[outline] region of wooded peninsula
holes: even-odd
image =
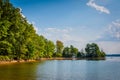
[[[4,61],[19,60],[38,60],[41,58],[46,58],[59,57],[70,58],[74,56],[78,58],[86,58],[91,57],[89,58],[100,57],[105,57],[105,53],[102,49],[101,51],[99,47],[96,43],[87,44],[85,48],[80,51],[78,51],[80,50],[72,45],[65,47],[63,42],[59,40],[55,41],[57,42],[55,43],[52,41],[47,39],[42,35],[37,34],[34,28],[33,24],[29,23],[27,19],[23,16],[20,8],[17,8],[12,5],[9,0],[0,0],[0,61]]]

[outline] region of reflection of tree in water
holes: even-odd
[[[83,61],[84,62],[77,60],[68,60],[64,61],[57,61],[56,66],[56,75],[54,80],[84,80],[85,78],[85,74],[86,68],[85,67],[86,63]]]
[[[67,60],[68,64],[66,64],[66,61],[58,61],[56,67],[56,79],[54,80],[65,80],[72,79],[73,73],[72,74],[72,69],[73,65],[72,67],[72,61],[68,61]]]
[[[0,80],[36,80],[36,68],[37,70],[36,66],[37,68],[37,63],[33,62],[35,63],[24,63],[10,64],[2,66],[0,66]]]

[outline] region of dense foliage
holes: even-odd
[[[78,49],[71,45],[70,47],[66,47],[64,48],[63,42],[59,41],[60,40],[56,41],[56,46],[53,41],[47,40],[44,36],[40,35],[37,34],[35,30],[33,25],[29,23],[25,17],[23,16],[20,8],[16,8],[8,1],[10,0],[0,0],[0,60],[4,60],[4,58],[8,60],[13,60],[13,59],[17,60],[26,59],[24,60],[33,59],[38,59],[44,57],[48,58],[55,57],[70,57],[75,56],[80,57],[85,56],[83,52],[79,52]],[[98,46],[96,45],[98,44],[87,44],[86,49],[85,47],[86,54],[87,52],[87,57],[93,57],[104,56],[105,53],[102,51],[100,51]]]
[[[56,42],[56,51],[54,55],[56,57],[62,57],[62,54],[64,46],[63,42],[62,42],[58,40]]]
[[[10,2],[9,4],[9,0],[0,0],[0,54],[3,58],[3,56],[7,56],[12,59],[18,59],[16,60],[23,59],[38,59],[42,57],[52,57],[53,53],[54,53],[55,47],[54,43],[52,41],[48,40],[42,36],[37,34],[36,33],[32,24],[28,23],[28,22],[24,16],[22,14],[20,8],[15,8]]]
[[[101,52],[97,44],[93,43],[91,44],[87,44],[85,49],[86,53],[86,57],[104,57],[105,55],[105,51],[104,53],[102,49]]]
[[[76,48],[72,45],[69,46],[71,47],[65,47],[63,51],[63,57],[72,57],[77,55],[78,53],[78,49]]]

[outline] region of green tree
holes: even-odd
[[[85,57],[85,54],[83,49],[80,49],[82,50],[78,52],[77,55],[78,58],[82,58]]]
[[[71,47],[65,47],[63,51],[63,57],[68,57],[77,56],[78,52],[78,49],[76,48],[72,45],[69,46]]]
[[[72,56],[76,56],[78,52],[78,49],[76,48],[72,45],[70,45],[70,54],[71,52]]]
[[[0,40],[1,42],[5,42],[5,41],[7,42],[3,44],[7,45],[12,46],[11,53],[12,53],[12,57],[17,59],[24,58],[25,58],[26,53],[28,52],[27,45],[28,40],[30,37],[31,36],[27,37],[29,35],[27,34],[31,35],[32,34],[31,32],[30,34],[31,30],[29,31],[29,33],[28,33],[27,29],[32,27],[32,28],[34,27],[30,25],[24,17],[22,17],[20,9],[18,8],[13,7],[11,3],[10,4],[9,0],[1,0],[0,3],[1,4],[0,7]],[[8,49],[9,50],[8,46],[4,46],[4,49]],[[6,53],[6,54],[11,55],[10,53]],[[1,46],[3,43],[0,45]]]
[[[51,58],[52,57],[55,50],[55,46],[53,42],[49,40],[46,40],[45,51],[45,57]]]
[[[8,43],[10,42],[4,41],[0,41],[0,55],[2,55],[6,56],[11,55],[12,51],[12,46],[13,48],[12,44]]]
[[[70,47],[66,47],[64,48],[63,42],[58,40],[56,42],[56,47],[52,41],[48,40],[43,36],[42,35],[38,35],[35,30],[33,25],[29,23],[25,17],[23,16],[22,15],[21,9],[19,8],[14,7],[9,1],[10,0],[0,0],[0,54],[1,58],[5,57],[8,61],[9,59],[7,58],[17,59],[15,60],[26,59],[38,59],[43,57],[47,57],[49,58],[54,56],[55,57],[62,57],[60,56],[67,57],[71,57],[75,55],[79,56],[83,53],[81,51],[78,55],[78,49],[76,48],[72,45]],[[87,57],[97,57],[101,56],[104,57],[105,55],[105,53],[102,49],[101,52],[97,44],[93,43],[91,44],[87,44],[85,50],[87,54]]]
[[[101,52],[98,45],[95,43],[91,43],[93,44],[87,44],[85,49],[86,53],[86,57],[104,57],[104,54],[106,53]]]
[[[63,50],[64,46],[63,42],[58,40],[56,42],[56,53],[54,55],[57,57],[61,57],[62,55]]]
[[[63,55],[61,56],[66,57],[71,57],[72,56],[70,52],[70,48],[69,47],[65,47],[63,50]]]

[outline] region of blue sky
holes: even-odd
[[[47,38],[55,42],[56,40],[60,40],[64,42],[65,46],[69,46],[71,44],[80,49],[84,48],[87,43],[89,43],[96,42],[100,47],[102,49],[107,53],[120,53],[120,8],[120,4],[119,6],[120,0],[10,0],[13,5],[22,9],[22,14],[26,17],[29,22],[33,24],[35,29],[38,34],[43,35]]]

